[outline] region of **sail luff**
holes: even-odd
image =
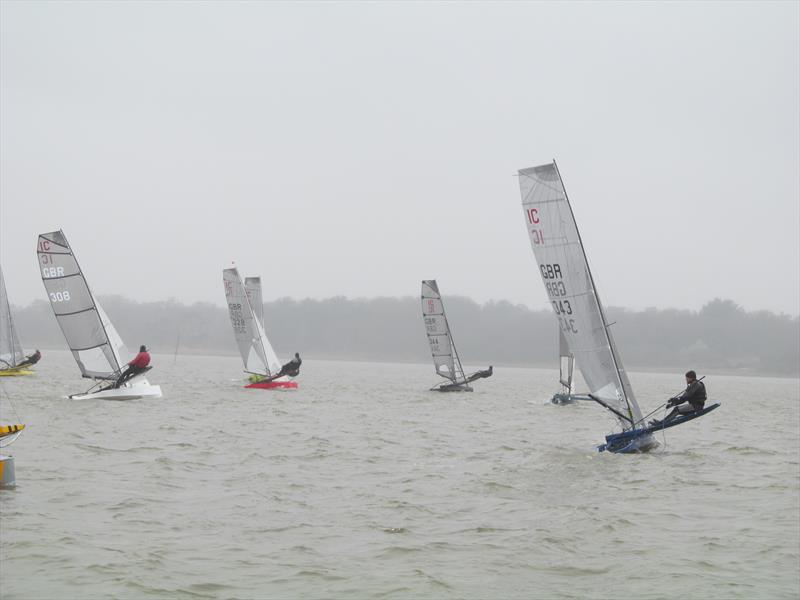
[[[562,178],[555,159],[553,164],[564,192],[565,200],[574,224],[583,258],[590,282],[594,293],[593,296],[602,320],[604,333],[606,338],[611,356],[614,362],[614,370],[624,397],[632,423],[637,422],[643,417],[635,400],[631,386],[622,368],[621,360],[609,329],[609,325],[588,260],[578,225]]]

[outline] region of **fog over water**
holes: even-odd
[[[3,2],[0,10],[0,256],[13,300],[20,305],[43,296],[33,249],[37,233],[63,228],[98,294],[118,294],[141,301],[219,302],[219,270],[235,259],[245,272],[270,276],[264,299],[399,296],[414,294],[421,278],[445,279],[447,293],[544,307],[546,302],[524,230],[515,170],[557,158],[606,304],[636,309],[654,307],[698,310],[713,297],[732,298],[744,308],[798,314],[800,251],[798,244],[800,50],[797,2],[675,3],[441,3],[121,3]]]

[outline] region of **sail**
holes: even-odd
[[[0,267],[0,369],[4,369],[14,367],[24,359],[24,354],[14,326],[11,311],[3,274]]]
[[[574,357],[569,349],[564,333],[559,326],[559,353],[560,383],[564,386],[571,392],[573,391],[573,381]]]
[[[236,339],[246,372],[270,376],[280,371],[281,364],[264,332],[262,323],[257,319],[237,269],[233,268],[223,269],[223,283],[231,321]]]
[[[427,335],[437,374],[456,383],[465,383],[465,376],[452,337],[437,284],[435,280],[423,280],[421,293],[422,311]]]
[[[261,277],[246,277],[244,283],[245,291],[249,300],[255,316],[262,326],[264,326],[263,301],[261,282]]]
[[[99,379],[116,378],[130,354],[113,325],[93,295],[68,242],[61,230],[40,235],[38,239],[37,252],[42,279],[58,323],[66,339],[68,345],[84,377]]]
[[[595,287],[572,210],[555,163],[519,170],[519,180],[525,221],[534,255],[550,301],[568,348],[576,361],[591,394],[616,411],[624,428],[631,428],[631,421],[638,422],[642,417],[618,354]]]

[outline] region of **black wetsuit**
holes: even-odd
[[[299,376],[299,370],[303,360],[298,357],[295,357],[289,362],[283,365],[278,373],[270,378],[266,379],[266,381],[272,381],[286,375],[293,377]]]
[[[707,397],[705,386],[702,381],[695,380],[687,386],[686,390],[677,397],[670,400],[670,405],[674,407],[671,413],[665,417],[664,422],[665,422],[679,415],[702,410]],[[679,406],[687,402],[691,405],[691,410],[683,409]],[[660,423],[657,419],[655,422]]]
[[[493,372],[493,367],[491,366],[485,370],[479,371],[471,375],[467,378],[467,382],[471,382],[481,378],[487,378],[492,376]]]
[[[707,398],[706,390],[703,382],[695,380],[687,386],[686,390],[676,398],[676,401],[672,403],[676,406],[685,402],[689,402],[694,410],[700,410],[702,409]]]
[[[39,362],[41,355],[40,351],[36,351],[35,353],[31,355],[24,358],[23,361],[16,365],[16,368],[32,366]]]

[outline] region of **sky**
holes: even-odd
[[[516,170],[557,160],[604,304],[637,309],[649,307],[697,310],[715,297],[730,299],[747,309],[800,314],[800,2],[620,3],[351,3],[207,2],[133,3],[5,2],[0,3],[0,259],[11,301],[19,306],[45,297],[34,250],[37,234],[63,228],[95,294],[119,294],[138,301],[224,302],[221,270],[235,261],[243,275],[262,275],[265,299],[417,295],[421,279],[437,278],[442,294],[521,303],[538,310],[549,306],[525,230]]]

